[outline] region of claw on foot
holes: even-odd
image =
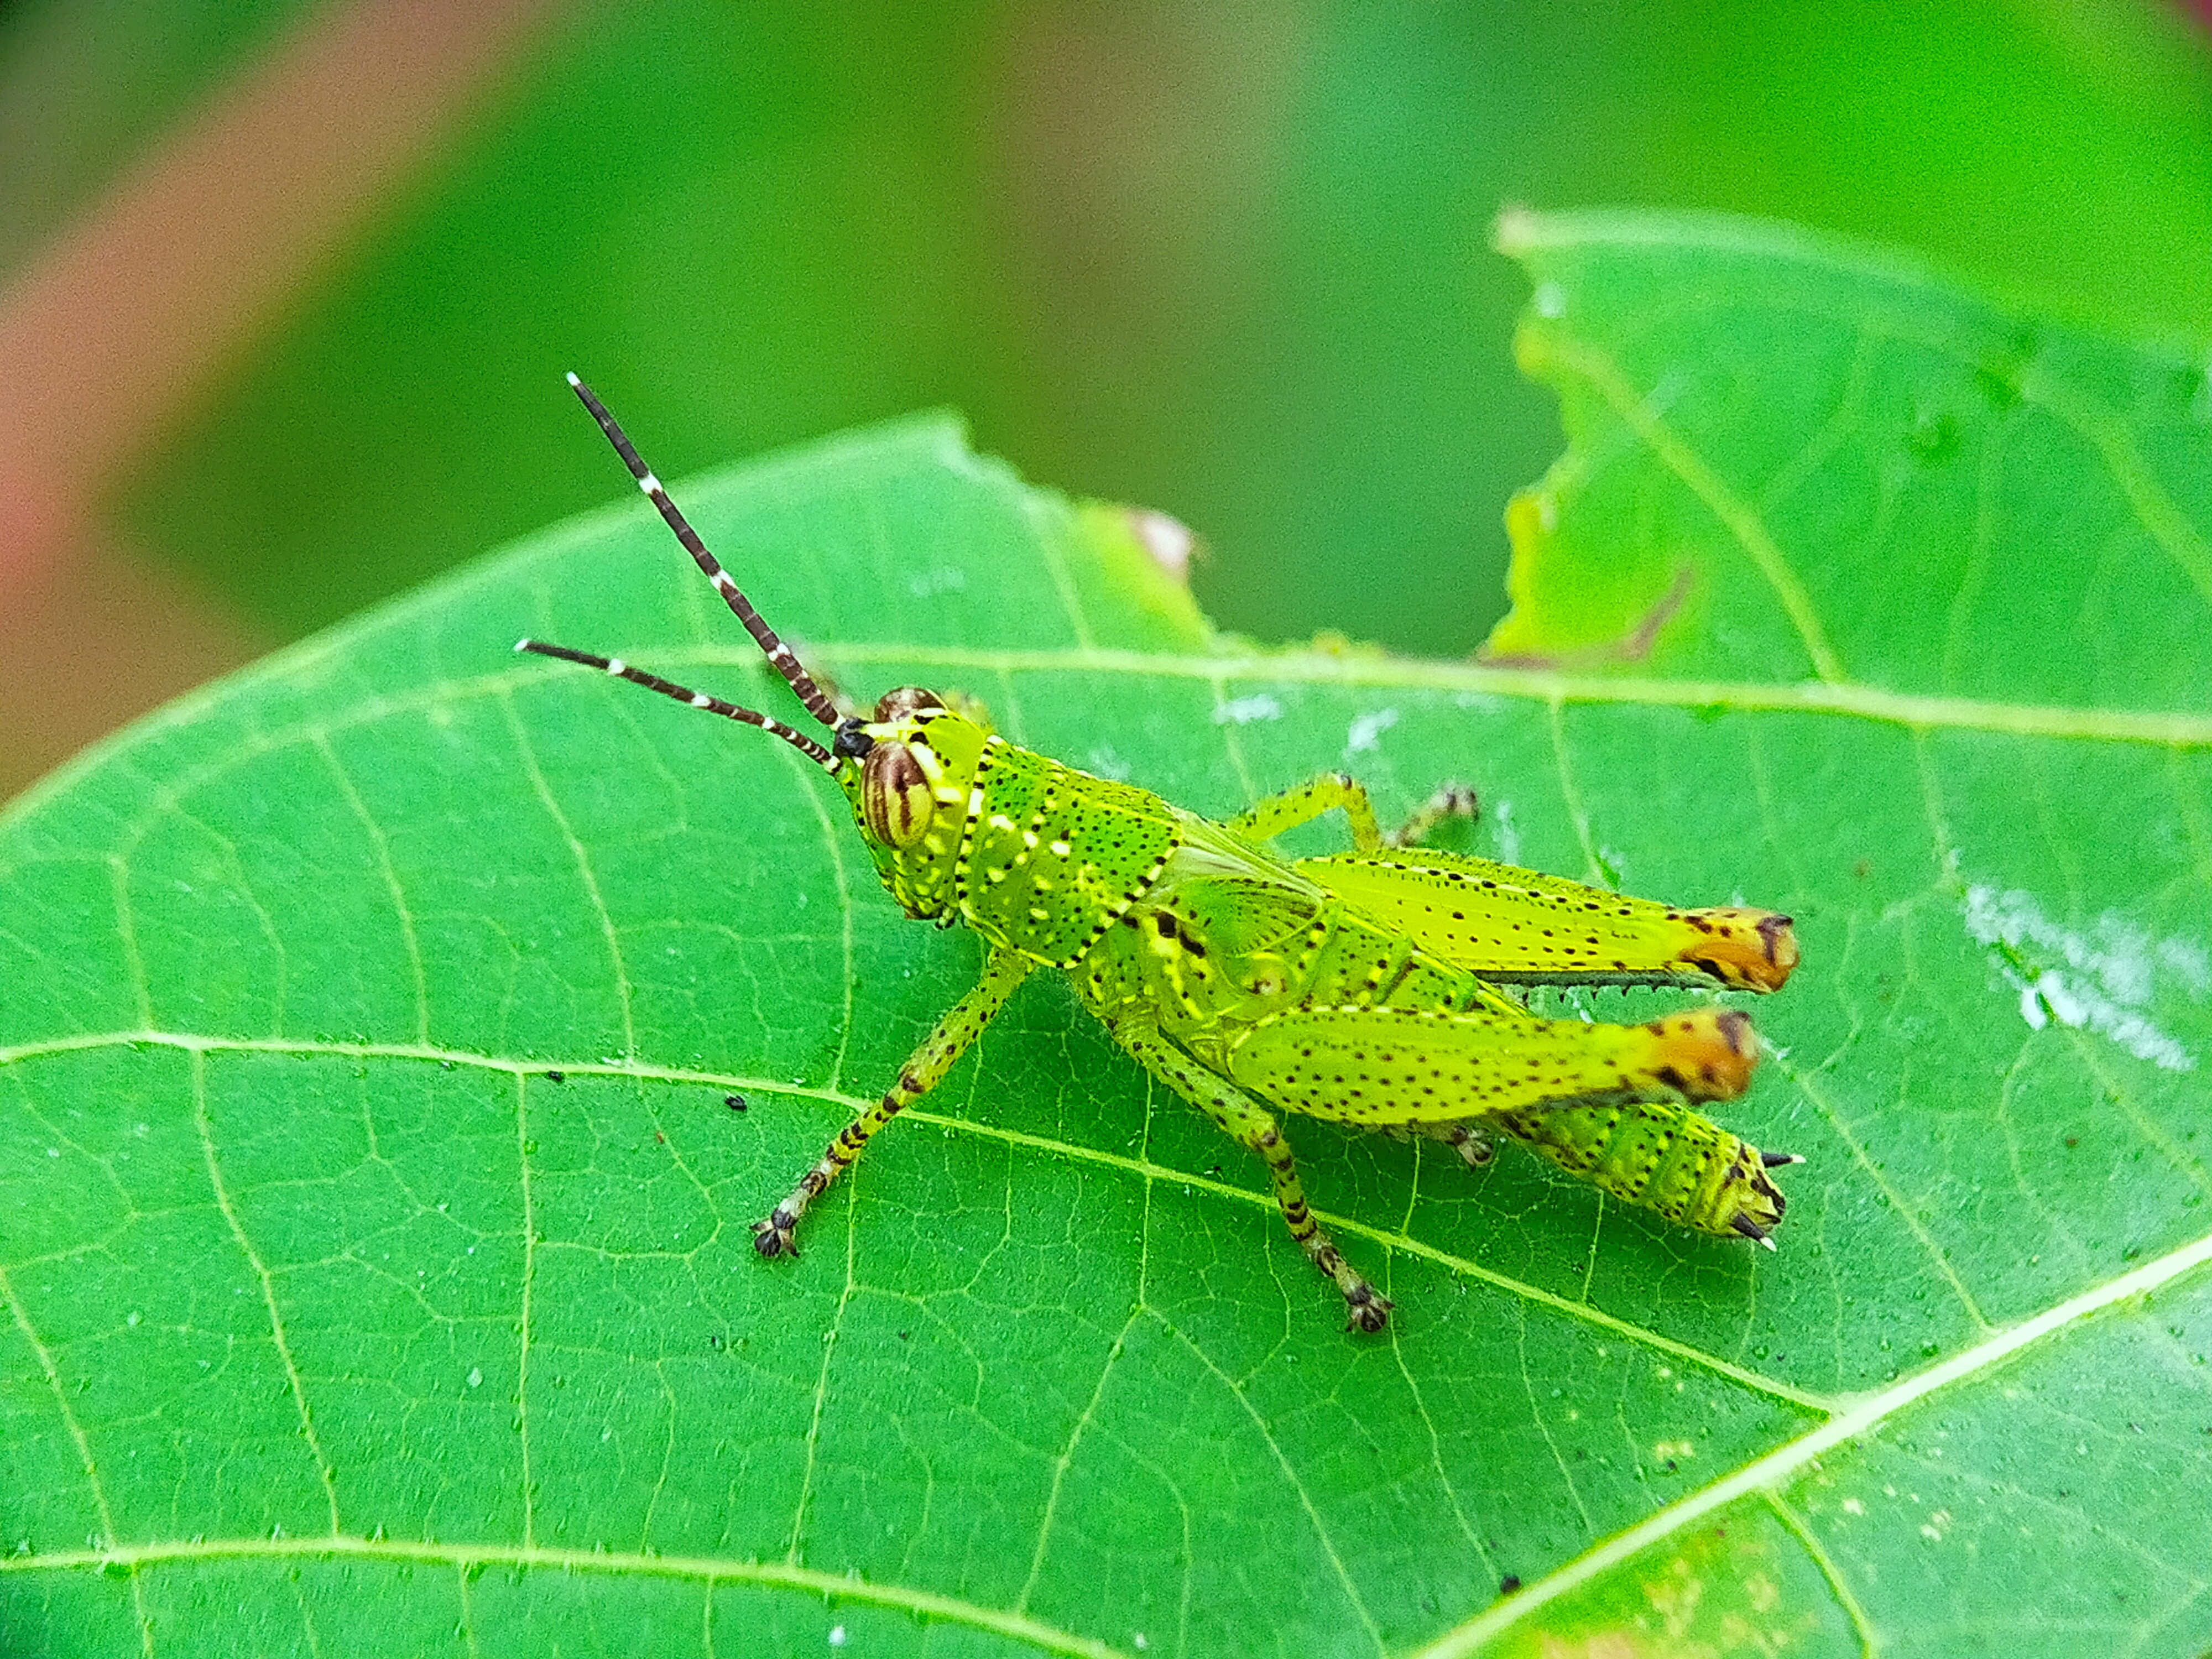
[[[1384,836],[1385,846],[1407,847],[1415,845],[1444,820],[1455,817],[1474,818],[1479,815],[1479,800],[1474,789],[1456,783],[1443,784],[1399,830]]]
[[[794,1232],[794,1218],[790,1218],[781,1207],[770,1218],[752,1224],[753,1239],[756,1250],[763,1258],[773,1259],[780,1255],[795,1257],[797,1254]]]
[[[1395,1304],[1375,1291],[1371,1286],[1362,1281],[1346,1293],[1349,1311],[1346,1330],[1374,1334],[1385,1328],[1389,1312]]]
[[[1495,1146],[1488,1138],[1462,1127],[1449,1138],[1449,1142],[1470,1169],[1480,1170],[1489,1164],[1495,1158]]]

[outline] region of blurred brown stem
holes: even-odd
[[[246,659],[258,645],[247,629],[173,577],[151,574],[133,561],[99,510],[112,483],[204,392],[261,327],[356,231],[380,201],[459,124],[556,0],[359,0],[322,10],[246,69],[131,167],[0,290],[0,798],[99,733],[209,673]]]

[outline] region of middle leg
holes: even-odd
[[[1494,1143],[1489,1136],[1469,1128],[1464,1121],[1446,1123],[1423,1123],[1413,1126],[1424,1136],[1441,1141],[1449,1146],[1471,1170],[1480,1170],[1488,1165],[1495,1157]]]
[[[1224,824],[1234,834],[1257,843],[1267,841],[1338,808],[1344,811],[1356,852],[1373,852],[1385,846],[1413,846],[1443,820],[1456,817],[1474,817],[1478,809],[1474,790],[1455,782],[1441,785],[1400,829],[1387,835],[1381,830],[1367,788],[1346,773],[1327,774],[1259,801]]]
[[[1232,833],[1254,842],[1266,842],[1297,826],[1319,817],[1332,810],[1342,809],[1348,823],[1356,851],[1371,851],[1382,845],[1382,836],[1366,788],[1347,773],[1326,774],[1258,801],[1223,825]]]

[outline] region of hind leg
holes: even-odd
[[[1207,1114],[1223,1131],[1260,1157],[1268,1168],[1277,1202],[1291,1234],[1317,1269],[1334,1281],[1348,1307],[1347,1328],[1375,1333],[1383,1328],[1392,1304],[1349,1266],[1310,1212],[1290,1147],[1270,1115],[1243,1091],[1164,1039],[1150,1017],[1132,1014],[1109,1025],[1115,1039],[1158,1079]]]

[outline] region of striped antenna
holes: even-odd
[[[699,708],[757,726],[789,743],[834,775],[842,763],[828,749],[790,726],[759,713],[689,689],[632,666],[618,658],[608,658],[527,638],[519,641],[514,650],[553,658],[596,669]]]
[[[613,417],[586,385],[572,371],[565,378],[668,526],[806,708],[820,722],[835,729],[842,723],[838,711],[812,680],[789,647],[771,629],[702,543]]]

